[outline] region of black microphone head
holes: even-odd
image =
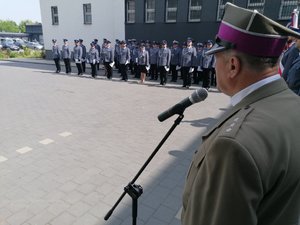
[[[208,93],[206,89],[202,88],[200,88],[193,92],[189,98],[190,100],[193,104],[196,103],[197,103],[206,99],[208,95]]]

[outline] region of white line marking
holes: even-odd
[[[58,134],[63,137],[67,137],[72,135],[72,133],[68,132],[65,132]]]
[[[28,147],[25,147],[21,148],[17,150],[16,151],[21,154],[24,154],[30,151],[32,151],[32,148]]]
[[[48,139],[45,139],[39,142],[40,143],[46,145],[47,145],[54,142],[54,140],[50,139],[46,138]]]
[[[2,156],[0,156],[0,163],[3,162],[7,161],[8,159],[6,157]]]

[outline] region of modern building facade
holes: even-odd
[[[209,39],[213,40],[217,31],[224,9],[225,2],[230,2],[242,7],[250,9],[255,9],[267,16],[280,23],[286,25],[289,20],[290,20],[293,9],[297,8],[299,4],[300,0],[231,0],[227,1],[223,0],[125,0],[125,34],[126,38],[134,38],[138,40],[155,40],[159,41],[165,39],[168,41],[177,40],[181,42],[187,39],[187,37],[191,37],[197,41],[204,41]]]
[[[28,33],[28,40],[31,41],[37,41],[42,44],[44,44],[43,37],[42,24],[26,24],[25,28],[26,30],[27,35]]]
[[[46,51],[46,57],[49,57],[52,46],[51,39],[57,39],[59,44],[61,45],[64,38],[68,39],[71,45],[74,39],[82,38],[87,46],[92,40],[97,38],[101,44],[103,37],[113,41],[117,38],[120,39],[125,39],[125,26],[124,22],[125,14],[125,4],[124,0],[44,0],[40,0],[41,16],[43,27],[43,32],[44,44]]]

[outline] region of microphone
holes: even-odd
[[[158,120],[161,122],[176,114],[183,114],[184,110],[188,107],[195,103],[197,103],[206,99],[208,95],[208,93],[206,89],[200,88],[202,89],[198,89],[191,94],[192,95],[184,99],[180,102],[173,106],[167,110],[158,115]]]

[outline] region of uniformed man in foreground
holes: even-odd
[[[299,34],[277,23],[257,12],[238,7],[227,2],[214,47],[205,54],[215,54],[216,60],[217,87],[225,94],[231,97],[231,106],[203,136],[203,143],[194,156],[188,173],[183,196],[182,225],[298,225],[300,208],[300,140],[299,136],[300,122],[299,114],[300,110],[300,98],[288,88],[284,80],[277,74],[278,68],[278,59],[289,35],[300,38]]]

